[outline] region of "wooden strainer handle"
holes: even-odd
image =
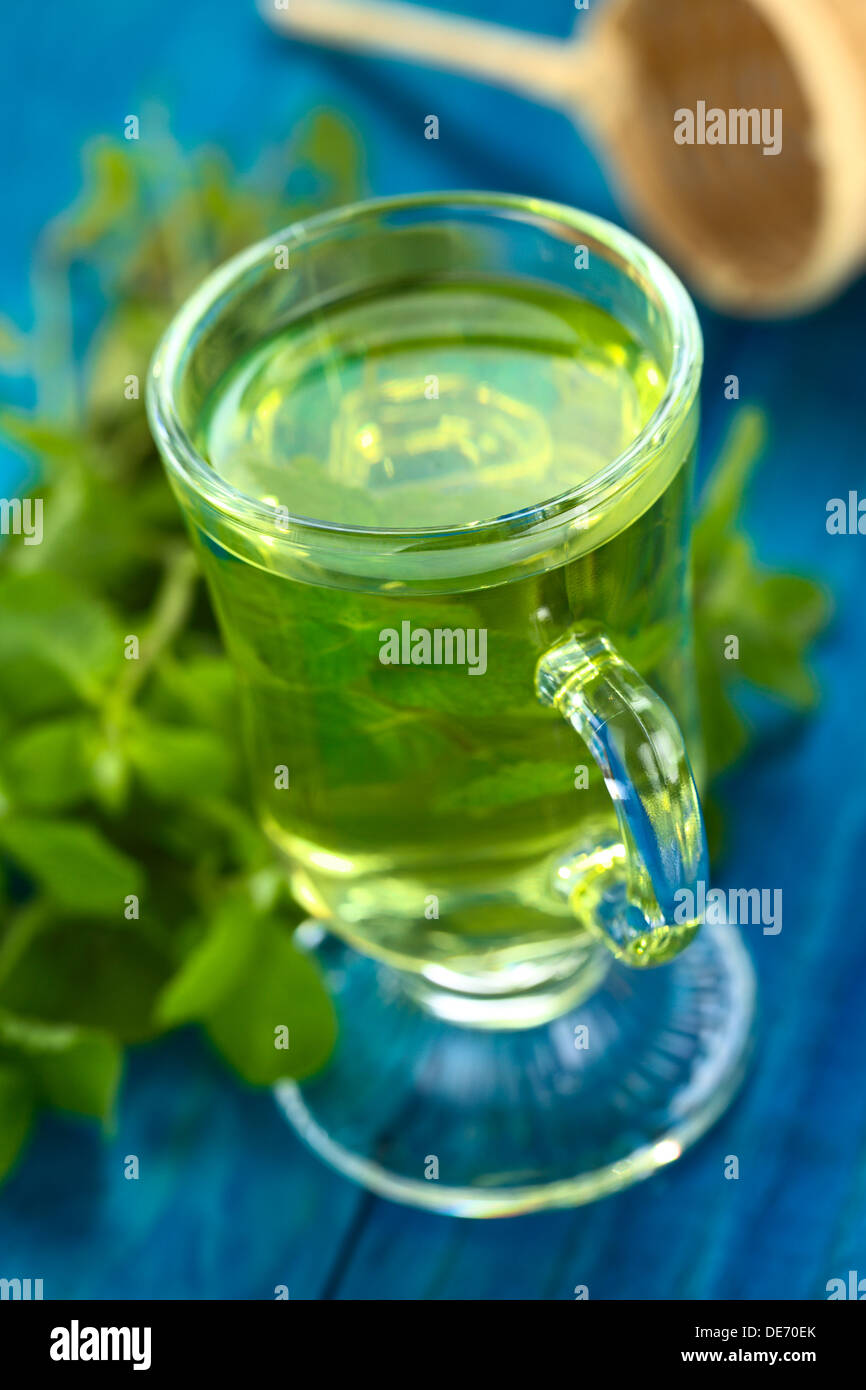
[[[259,0],[259,9],[269,23],[282,32],[331,46],[413,59],[426,65],[463,73],[516,90],[553,105],[570,100],[576,86],[572,45],[496,25],[393,0],[286,0],[285,8],[275,0]]]
[[[566,109],[596,141],[612,175],[650,233],[712,303],[743,314],[773,314],[805,309],[827,298],[865,263],[866,251],[866,0],[608,0],[582,31],[582,40],[560,42],[411,5],[367,0],[284,0],[259,0],[263,15],[281,31],[338,46],[396,55],[480,77]],[[676,111],[703,109],[782,112],[782,148],[769,158],[755,143],[677,144],[674,139]]]

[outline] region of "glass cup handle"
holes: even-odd
[[[573,879],[570,895],[572,909],[618,958],[638,968],[660,964],[674,956],[690,942],[701,924],[697,906],[709,872],[706,837],[699,799],[679,725],[666,703],[620,655],[604,634],[573,631],[541,657],[536,670],[536,692],[541,703],[555,707],[586,743],[604,778],[618,818],[620,839],[593,845],[563,877]]]

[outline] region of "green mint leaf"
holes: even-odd
[[[175,727],[141,719],[127,739],[126,750],[133,766],[150,794],[158,800],[192,799],[218,796],[226,792],[231,780],[224,739],[205,729]]]
[[[0,1061],[0,1181],[9,1174],[20,1156],[31,1131],[36,1111],[36,1097],[32,1081],[25,1071],[18,1067]]]
[[[303,1078],[321,1068],[331,1051],[337,1030],[334,1009],[314,962],[294,945],[288,931],[270,918],[256,921],[256,943],[246,969],[240,973],[234,987],[206,1019],[206,1030],[217,1048],[247,1081],[266,1086],[283,1077]],[[288,1032],[288,1048],[275,1046],[285,1028]]]
[[[742,757],[753,735],[736,708],[736,685],[745,681],[801,712],[814,707],[820,694],[808,661],[809,646],[830,618],[830,604],[824,589],[807,578],[766,569],[757,563],[749,538],[739,528],[744,492],[765,442],[766,424],[762,413],[753,409],[743,409],[735,419],[719,460],[707,484],[694,531],[695,641],[699,695],[708,769],[711,779]],[[731,634],[739,638],[739,657],[726,659],[725,646]]]
[[[717,558],[716,548],[721,537],[733,530],[740,517],[744,495],[767,441],[767,421],[763,412],[753,407],[742,407],[735,416],[718,458],[710,474],[701,497],[696,523],[693,529],[693,551],[696,570],[703,568],[712,569]]]
[[[101,136],[89,141],[83,152],[84,178],[83,188],[74,203],[50,225],[51,252],[55,258],[62,256],[70,258],[93,247],[104,237],[115,230],[123,215],[134,209],[137,191],[132,162],[121,142]]]
[[[488,775],[474,776],[468,775],[464,784],[436,802],[436,809],[471,813],[475,811],[483,812],[493,807],[516,805],[546,797],[562,796],[574,792],[574,770],[565,762],[518,762],[505,765]],[[575,763],[581,758],[581,745],[575,744]]]
[[[34,1089],[42,1102],[64,1110],[107,1121],[111,1115],[122,1070],[122,1053],[117,1041],[105,1034],[72,1026],[33,1020],[0,1010],[0,1052],[15,1052],[34,1084]]]
[[[0,361],[15,365],[26,359],[27,351],[26,339],[12,321],[4,315],[0,315]]]
[[[2,408],[0,412],[0,432],[6,440],[39,459],[43,471],[53,472],[56,466],[78,472],[83,458],[91,447],[87,435],[77,428],[61,426],[49,421],[31,417],[10,408]]]
[[[529,640],[490,630],[487,639],[487,666],[483,674],[471,675],[468,666],[422,666],[377,664],[370,678],[371,688],[378,697],[401,709],[429,710],[458,719],[471,736],[474,722],[484,726],[491,716],[499,715],[519,719],[537,720],[548,716],[535,701],[535,669],[538,653]],[[485,730],[481,730],[482,743],[488,736]],[[447,626],[461,626],[453,622]]]
[[[253,920],[254,912],[249,900],[229,901],[217,911],[201,940],[188,956],[162,992],[157,1003],[156,1016],[163,1025],[170,1027],[195,1019],[200,1020],[216,1009],[241,976],[249,971],[252,953],[261,937]]]
[[[91,776],[86,750],[95,737],[97,728],[95,722],[84,718],[68,718],[38,723],[8,740],[3,756],[3,764],[8,785],[14,788],[15,804],[28,810],[43,811],[61,810],[82,800],[91,790]]]
[[[122,1072],[122,1050],[116,1039],[95,1033],[88,1036],[81,1035],[64,1054],[43,1056],[31,1064],[40,1098],[52,1107],[101,1120],[105,1125],[111,1120]]]
[[[114,847],[96,827],[85,823],[23,816],[12,819],[0,818],[0,848],[41,887],[58,908],[69,913],[111,918],[124,926],[124,903],[129,895],[141,896],[143,879],[140,867],[134,860]]]
[[[802,712],[816,707],[821,696],[816,677],[804,660],[802,653],[780,640],[768,642],[766,634],[762,634],[760,644],[741,644],[739,662],[740,674],[758,688],[776,697],[795,710]]]
[[[720,672],[717,654],[699,640],[696,652],[696,669],[700,703],[701,720],[708,781],[712,781],[744,755],[749,743],[749,730],[730,697],[727,682],[727,673]]]
[[[125,923],[127,931],[78,919],[52,923],[35,936],[12,969],[0,979],[0,1006],[22,1017],[105,1032],[122,1042],[134,1042],[153,1036],[156,1031],[153,1020],[154,1002],[172,970],[168,958],[134,930],[135,922]]]
[[[110,673],[118,669],[122,656],[121,636],[107,606],[96,599],[74,590],[66,579],[48,572],[35,572],[27,574],[5,574],[0,582],[0,668],[8,667],[32,674],[41,665],[53,669],[82,700],[93,702],[99,699]]]
[[[150,715],[171,723],[182,721],[234,735],[238,726],[238,699],[236,678],[225,656],[202,655],[190,657],[181,662],[168,655],[161,663],[147,707]],[[223,743],[223,757],[230,755],[234,745],[233,741]]]
[[[778,625],[788,641],[807,644],[821,633],[832,615],[832,603],[826,590],[814,581],[799,575],[765,571],[759,577],[753,597],[755,608],[768,620]]]

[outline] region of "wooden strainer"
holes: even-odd
[[[410,5],[359,0],[260,0],[263,15],[281,31],[332,45],[392,54],[478,76],[566,110],[597,144],[646,230],[711,303],[744,314],[781,314],[810,307],[827,298],[866,261],[866,0],[606,0],[572,41],[559,42]],[[761,143],[678,144],[674,137],[677,110],[697,111],[701,110],[782,110],[781,152],[765,156]]]

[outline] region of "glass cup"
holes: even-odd
[[[149,392],[150,423],[197,547],[242,695],[249,766],[262,823],[311,919],[298,938],[320,958],[338,1007],[341,1033],[333,1060],[316,1079],[279,1086],[278,1098],[301,1134],[337,1167],[379,1192],[423,1206],[476,1216],[575,1204],[625,1185],[675,1158],[724,1108],[743,1074],[753,1003],[752,971],[734,928],[697,928],[708,854],[693,768],[702,768],[690,628],[689,531],[702,347],[695,311],[683,286],[657,255],[617,227],[558,205],[502,195],[446,194],[371,201],[284,230],[218,269],[179,311],[155,356]],[[460,285],[513,285],[531,297],[555,292],[606,312],[659,366],[658,404],[615,453],[586,468],[592,440],[557,435],[556,357],[518,297],[511,315],[476,298],[460,319]],[[291,485],[246,470],[243,488],[210,466],[205,425],[219,383],[278,333],[293,343],[273,403],[240,438],[261,445],[263,430],[278,469],[281,447],[328,458],[320,516],[297,514]],[[503,511],[515,468],[504,461],[483,516],[454,521],[463,475],[453,462],[506,447],[537,462],[539,495]],[[455,373],[452,347],[493,332],[534,346],[516,396]],[[413,470],[426,470],[431,524],[408,529],[357,519],[384,490],[408,486],[392,464],[409,439]],[[322,393],[278,435],[271,419],[314,374]],[[552,448],[574,449],[576,485],[545,493]],[[380,365],[395,346],[415,357],[417,375],[393,380]],[[581,381],[589,420],[609,407],[601,374]],[[430,299],[431,285],[449,287],[450,299]]]

